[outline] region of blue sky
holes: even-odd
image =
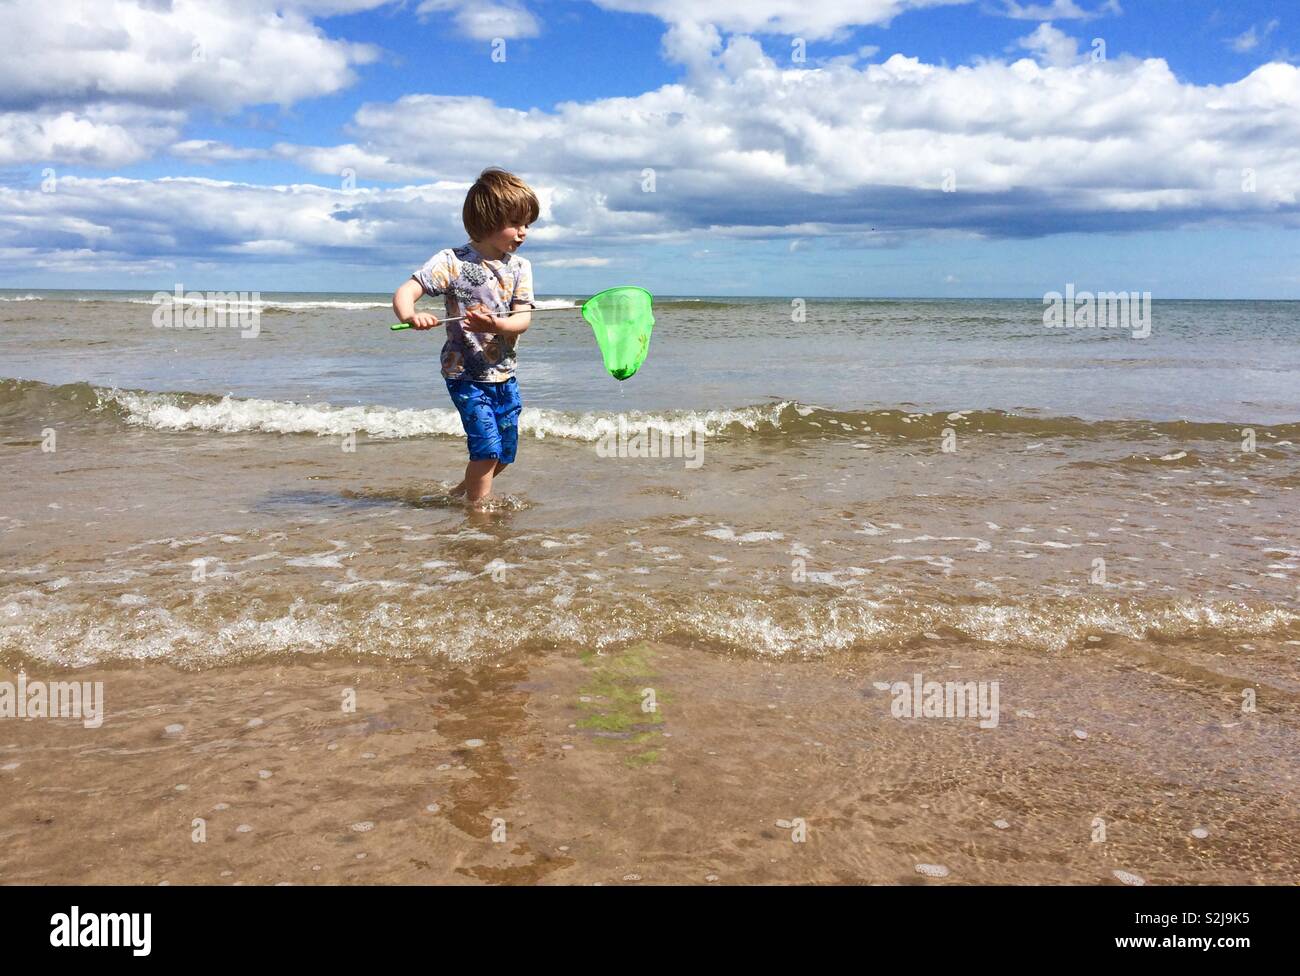
[[[1153,0],[857,0],[689,3],[684,0],[495,0],[470,7],[447,0],[395,3],[372,0],[107,0],[91,7],[73,0],[16,1],[0,9],[5,34],[30,39],[0,75],[0,287],[157,288],[390,291],[433,251],[464,240],[458,214],[466,186],[485,165],[505,165],[537,187],[544,211],[525,248],[542,294],[581,294],[628,282],[662,294],[1038,296],[1074,280],[1083,288],[1151,291],[1158,297],[1300,298],[1300,8],[1292,3]]]

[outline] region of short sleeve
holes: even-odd
[[[511,301],[511,306],[526,304],[535,307],[533,279],[531,264],[527,259],[519,258],[520,266],[516,274],[515,288]]]
[[[449,251],[444,250],[439,252],[429,259],[423,266],[413,273],[412,277],[420,283],[426,295],[434,296],[441,295],[448,291],[451,285],[452,277]]]

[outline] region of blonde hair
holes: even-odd
[[[540,212],[538,199],[532,189],[517,176],[497,167],[485,168],[466,196],[462,215],[464,227],[472,240],[481,240],[514,222],[530,224],[537,220]]]

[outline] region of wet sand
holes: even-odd
[[[1296,805],[1297,695],[1257,678],[1202,680],[1195,657],[1223,652],[1184,644],[1165,653],[1107,640],[1082,651],[1028,658],[934,635],[897,654],[772,662],[649,641],[605,653],[532,655],[468,666],[320,659],[181,672],[163,664],[76,671],[76,680],[105,682],[106,720],[95,730],[71,719],[17,719],[0,722],[0,883],[276,884],[280,883],[655,884],[877,883],[1291,884],[1300,876],[1300,812]],[[930,681],[1000,681],[998,726],[983,729],[976,718],[896,718],[888,685],[920,672]],[[1255,688],[1257,711],[1243,713],[1241,689]],[[355,712],[343,708],[348,688],[355,690]]]

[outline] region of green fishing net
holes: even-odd
[[[625,286],[605,290],[588,299],[581,307],[581,315],[592,327],[601,350],[605,367],[610,374],[621,381],[634,375],[645,360],[654,323],[651,294],[641,287]]]

